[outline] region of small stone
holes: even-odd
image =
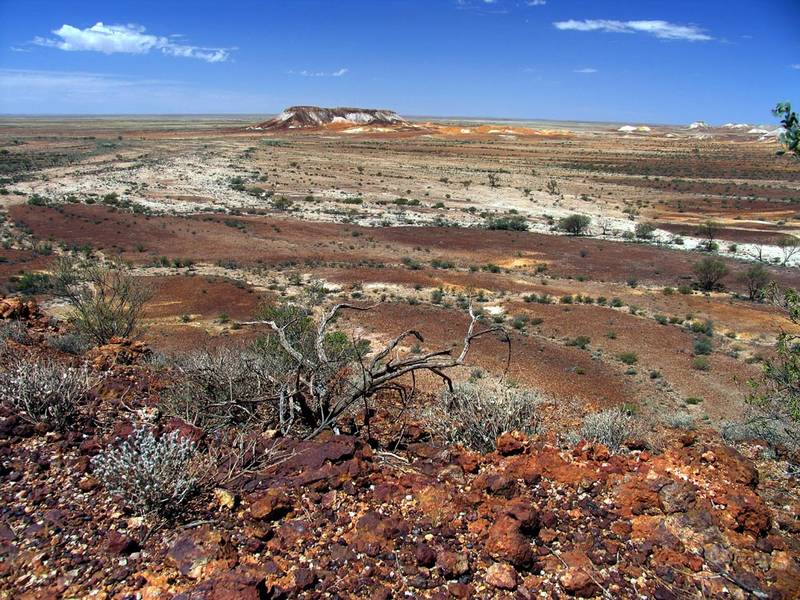
[[[281,490],[271,489],[264,494],[257,497],[251,501],[250,508],[250,514],[254,519],[275,520],[287,513],[291,510],[291,503],[286,493]]]
[[[497,438],[496,447],[498,453],[504,456],[508,456],[521,453],[524,448],[526,437],[522,433],[514,431],[515,432],[504,432]]]
[[[455,579],[468,572],[470,569],[468,558],[466,554],[447,551],[443,551],[438,554],[436,563],[443,575],[447,579]]]
[[[230,510],[234,509],[236,505],[236,496],[230,492],[221,488],[214,489],[214,496],[216,500],[220,507],[226,508]]]
[[[295,588],[299,591],[308,589],[314,585],[317,579],[316,575],[308,568],[300,568],[295,572],[294,576]]]
[[[93,477],[85,477],[79,481],[78,487],[81,491],[88,492],[93,490],[99,486],[99,480]]]
[[[517,573],[513,566],[506,563],[494,563],[487,569],[486,578],[486,582],[494,587],[499,589],[512,590],[516,589],[517,585]]]
[[[594,596],[598,590],[597,586],[587,572],[583,568],[570,567],[559,579],[559,581],[566,592],[571,595],[583,598],[588,598]]]
[[[507,561],[517,567],[523,567],[529,565],[533,558],[533,553],[529,539],[521,532],[522,524],[513,517],[505,515],[498,518],[490,528],[486,540],[485,547],[489,555],[496,559]]]
[[[709,450],[701,454],[701,460],[708,463],[712,463],[716,462],[716,456],[714,452]]]
[[[426,543],[419,543],[415,548],[415,557],[419,566],[432,567],[436,561],[436,554],[432,548]]]
[[[105,547],[108,553],[112,555],[122,556],[136,551],[139,547],[138,543],[127,535],[112,530],[108,532],[105,541]]]

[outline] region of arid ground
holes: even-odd
[[[428,122],[401,129],[358,127],[271,132],[249,129],[258,118],[0,119],[0,282],[5,294],[31,296],[49,317],[64,318],[68,307],[50,294],[44,276],[60,254],[123,259],[155,294],[145,308],[141,338],[157,355],[244,344],[264,331],[246,324],[261,308],[321,283],[330,302],[341,298],[373,309],[344,315],[337,328],[379,344],[408,328],[419,330],[425,341],[400,347],[409,355],[461,344],[472,304],[487,325],[504,325],[512,348],[491,336],[476,341],[460,380],[481,371],[532,388],[548,399],[546,428],[553,437],[573,432],[587,413],[621,405],[646,423],[655,453],[682,435],[669,426],[679,417],[707,432],[660,456],[649,472],[638,458],[613,459],[576,449],[574,472],[552,454],[527,470],[521,460],[500,458],[506,478],[538,481],[542,473],[572,490],[561,510],[592,511],[595,521],[576,546],[617,518],[652,515],[634,526],[652,549],[673,543],[652,516],[669,512],[646,483],[713,460],[732,468],[734,484],[755,485],[719,444],[708,437],[745,413],[751,380],[757,379],[781,329],[794,330],[777,307],[749,299],[743,275],[754,264],[763,264],[778,286],[800,288],[800,254],[791,242],[800,232],[800,170],[796,161],[775,156],[775,141],[736,130],[659,127],[627,133],[615,125]],[[459,523],[440,527],[433,497],[419,505],[434,538],[457,552],[455,537],[477,541],[495,520],[528,523],[514,508],[480,509],[464,521],[463,471],[451,480],[439,473],[441,456],[418,454],[445,489],[432,487],[401,466],[389,483],[377,477],[384,465],[353,440],[340,454],[323,454],[315,468],[345,459],[361,464],[358,506],[348,504],[375,542],[356,537],[347,551],[383,560],[402,536],[424,535],[374,512],[382,500],[397,507],[422,490],[443,501]],[[277,597],[298,597],[330,575],[328,597],[392,597],[391,586],[373,586],[371,578],[392,582],[409,597],[445,595],[489,597],[517,586],[475,587],[452,556],[415,559],[425,567],[441,563],[442,581],[413,573],[399,583],[387,561],[355,573],[346,585],[335,577],[347,560],[326,555],[321,568],[307,552],[302,574],[280,558],[270,563]],[[650,565],[613,580],[526,580],[529,589],[592,596],[602,587],[615,597],[712,597],[746,598],[767,576],[744,579],[731,571],[697,588]],[[179,574],[139,575],[143,567],[104,565],[93,580],[58,581],[41,570],[40,579],[17,579],[5,589],[85,592],[102,586],[108,599],[137,588],[187,590],[186,556],[177,556]],[[272,539],[251,527],[252,553],[313,543],[315,535],[338,536],[330,522],[303,529],[303,513],[314,503],[330,512],[342,500],[323,485],[307,506],[275,504],[281,513],[294,512]],[[608,515],[612,503],[590,506],[580,480],[615,471],[639,478],[612,489],[626,510]],[[736,530],[743,555],[769,554],[766,523],[748,521]],[[712,255],[724,261],[728,273],[713,291],[698,290],[693,266]],[[579,212],[592,218],[583,236],[558,231],[559,219]],[[781,519],[797,542],[797,496],[775,500],[787,507]],[[792,548],[782,541],[787,566],[772,562],[773,581],[798,573]],[[482,482],[493,496],[512,498],[514,482]],[[198,547],[226,545],[204,529]],[[503,218],[525,223],[526,231],[495,227]],[[240,572],[231,589],[259,587]],[[561,569],[554,553],[539,552],[548,568]],[[6,565],[42,551],[42,546],[17,553]],[[542,525],[555,540],[568,526]],[[706,563],[732,564],[732,558],[713,558],[707,546]],[[421,378],[420,389],[432,392],[437,380]],[[526,560],[504,557],[524,575]],[[797,589],[787,585],[770,597],[788,597]],[[609,541],[602,551],[603,560],[620,549]],[[723,482],[702,471],[720,495]],[[677,571],[706,568],[686,562]],[[478,473],[463,459],[464,473]],[[642,223],[654,227],[638,236]]]
[[[312,279],[322,281],[337,295],[385,302],[353,326],[366,335],[388,338],[413,321],[430,346],[457,341],[464,323],[464,298],[515,333],[509,376],[538,387],[581,412],[604,404],[631,403],[647,413],[685,411],[717,425],[740,411],[747,386],[784,323],[776,309],[743,298],[744,287],[738,278],[760,252],[776,282],[796,287],[800,279],[792,256],[784,256],[777,240],[797,235],[800,177],[795,163],[774,157],[774,142],[728,129],[700,133],[676,127],[629,133],[601,125],[533,129],[519,124],[425,123],[410,131],[320,129],[266,133],[246,129],[254,122],[242,119],[54,119],[1,120],[4,238],[0,276],[9,290],[20,275],[42,271],[62,248],[77,248],[130,261],[158,290],[147,310],[146,340],[159,350],[174,351],[191,338],[198,343],[229,341],[252,334],[230,324],[250,318],[267,298],[295,294]],[[693,264],[706,255],[699,226],[710,218],[717,223],[718,253],[730,265],[724,292],[691,292]],[[713,322],[713,350],[703,370],[693,369],[693,324]],[[577,212],[592,217],[589,235],[577,237],[554,232],[558,218]],[[529,231],[488,231],[484,225],[494,217],[524,215]],[[496,347],[488,343],[476,348],[474,364],[492,371],[502,366]],[[649,240],[632,237],[637,222],[657,227]],[[623,350],[637,353],[636,365],[625,365],[616,358]],[[529,301],[547,295],[551,305]],[[55,315],[63,307],[44,302]]]

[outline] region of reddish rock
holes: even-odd
[[[450,595],[455,598],[463,599],[467,599],[472,598],[474,594],[474,590],[471,585],[457,582],[452,582],[448,584],[447,589]]]
[[[667,514],[685,512],[694,504],[696,497],[697,487],[691,483],[679,481],[670,483],[661,488],[658,493],[658,497],[662,511]]]
[[[283,469],[319,469],[327,462],[336,463],[353,457],[356,451],[357,445],[356,439],[350,436],[338,435],[332,435],[312,442],[303,442],[294,449],[294,455],[283,463]]]
[[[461,450],[455,458],[455,462],[461,466],[465,473],[475,474],[478,470],[482,461],[482,457],[480,453],[468,450]]]
[[[264,493],[253,496],[249,499],[250,505],[250,514],[254,519],[261,520],[277,520],[290,512],[293,506],[291,500],[284,490],[276,489],[270,489]]]
[[[517,573],[513,566],[505,563],[493,563],[487,570],[485,579],[488,584],[498,589],[513,590],[517,588]]]
[[[358,552],[362,552],[372,557],[395,549],[396,541],[408,532],[408,524],[390,517],[385,517],[374,511],[369,511],[359,519],[354,530],[350,536],[350,545]]]
[[[534,556],[529,539],[521,531],[522,527],[521,523],[511,516],[503,515],[494,522],[489,530],[485,545],[486,552],[494,558],[508,562],[517,567],[525,567],[531,563]]]
[[[91,349],[86,353],[86,357],[95,369],[102,370],[108,370],[117,365],[131,365],[136,364],[151,353],[150,349],[141,341],[133,342],[130,340],[118,337],[113,337],[107,344]]]
[[[215,567],[221,568],[234,566],[238,558],[226,535],[207,527],[207,525],[179,536],[166,555],[182,574],[195,579],[203,577],[210,571],[216,570]]]
[[[463,469],[458,464],[450,464],[443,467],[440,471],[438,477],[439,481],[448,481],[456,484],[463,485],[467,483]]]
[[[263,600],[268,596],[264,577],[253,571],[247,571],[236,569],[225,572],[210,581],[210,592],[208,596],[209,600]]]
[[[417,564],[426,567],[432,567],[436,561],[436,552],[426,543],[423,542],[416,545],[414,553]]]
[[[9,297],[0,299],[0,319],[14,319],[25,320],[39,316],[39,308],[34,300],[23,301],[20,297]]]
[[[194,443],[199,443],[205,435],[205,432],[200,428],[193,426],[178,418],[172,417],[164,424],[164,432],[167,433],[178,432],[178,437],[187,439]]]
[[[724,472],[726,478],[733,482],[754,488],[759,483],[759,474],[752,462],[735,449],[728,446],[719,446],[714,448],[714,452],[716,457],[716,467]]]
[[[749,490],[740,488],[741,493],[732,492],[726,495],[718,501],[726,506],[722,514],[723,522],[736,531],[746,532],[758,537],[765,534],[770,530],[772,521],[770,512],[759,496]]]
[[[503,505],[501,509],[503,513],[512,517],[518,522],[522,531],[531,533],[535,533],[539,525],[539,515],[531,501],[523,498],[514,498]]]
[[[119,556],[135,552],[139,547],[138,543],[133,539],[126,535],[113,530],[108,532],[105,539],[104,546],[106,550],[109,554]]]
[[[600,590],[585,569],[577,567],[569,567],[559,578],[559,582],[564,589],[569,595],[581,598],[589,598],[597,594]]]
[[[97,488],[100,484],[99,480],[94,477],[89,476],[81,479],[78,484],[79,489],[84,492],[88,492],[93,490]]]
[[[480,475],[472,482],[475,489],[483,490],[492,495],[496,495],[509,498],[515,495],[517,491],[517,483],[513,478],[503,473],[497,472],[487,472]]]
[[[301,591],[309,589],[316,583],[317,579],[316,575],[308,568],[299,568],[294,574],[294,585],[296,591]]]
[[[527,439],[522,433],[516,431],[512,432],[504,432],[497,438],[496,445],[496,449],[498,453],[504,456],[508,456],[521,453],[525,446]]]
[[[465,553],[460,553],[448,551],[442,551],[437,555],[436,564],[445,579],[455,579],[468,572],[470,568],[468,557]]]

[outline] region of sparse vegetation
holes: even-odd
[[[705,257],[694,264],[693,270],[699,290],[708,292],[720,289],[722,279],[726,277],[729,271],[728,267],[721,259],[710,257]]]
[[[533,391],[512,386],[505,382],[489,378],[482,378],[472,382],[456,385],[452,391],[447,390],[443,392],[438,402],[424,413],[424,420],[432,430],[449,444],[461,444],[468,448],[482,452],[488,452],[494,449],[496,440],[501,433],[515,431],[531,434],[538,430],[537,408],[542,401],[540,395]]]
[[[93,262],[76,260],[63,257],[57,260],[52,276],[54,293],[67,301],[72,309],[70,317],[79,333],[99,344],[105,344],[112,338],[117,336],[127,338],[135,332],[142,309],[152,295],[149,286],[133,277],[126,266],[118,263],[107,267]]]
[[[618,407],[593,413],[585,417],[580,433],[583,439],[604,445],[612,451],[617,451],[622,448],[626,441],[636,436],[640,433],[639,423],[629,410],[623,407]]]
[[[20,417],[33,423],[42,423],[59,431],[67,431],[78,416],[80,406],[87,398],[92,388],[92,382],[86,367],[73,368],[47,359],[37,360],[33,359],[23,360],[18,358],[0,373],[0,401],[11,406]]]
[[[492,230],[528,231],[528,224],[526,218],[521,215],[507,215],[509,216],[497,217],[493,217],[487,220],[486,224],[486,228]]]
[[[95,473],[109,492],[120,498],[126,507],[143,515],[154,513],[164,516],[178,515],[199,484],[199,469],[192,469],[199,455],[194,443],[177,431],[157,437],[151,430],[140,427],[135,429],[120,446],[107,448],[92,460]]]
[[[756,263],[748,267],[737,279],[746,286],[748,297],[751,301],[761,302],[764,298],[766,289],[769,283],[770,279],[768,271],[762,264]]]
[[[564,232],[576,236],[583,235],[587,231],[591,221],[590,217],[578,214],[574,214],[563,218],[559,221],[559,229]]]

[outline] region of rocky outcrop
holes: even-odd
[[[151,352],[144,342],[140,341],[134,341],[124,338],[114,337],[107,344],[94,348],[87,353],[87,358],[93,367],[100,370],[107,370],[116,365],[130,365],[135,364],[151,353]]]
[[[25,320],[41,316],[38,306],[34,300],[24,300],[18,297],[9,297],[5,298],[0,298],[0,320],[15,319]]]
[[[327,126],[391,126],[406,125],[409,123],[393,111],[381,109],[371,109],[344,107],[334,108],[324,108],[313,106],[293,106],[286,109],[274,118],[249,128],[255,130],[281,130],[321,128]]]
[[[353,436],[324,434],[311,441],[253,431],[241,446],[247,450],[234,461],[202,462],[204,489],[177,520],[161,521],[125,512],[94,475],[91,457],[131,434],[133,414],[164,432],[176,431],[210,452],[214,437],[175,417],[160,416],[147,396],[145,370],[135,364],[147,349],[125,340],[116,340],[96,353],[96,366],[105,370],[97,395],[102,401],[86,404],[80,430],[59,433],[33,427],[5,407],[0,407],[0,507],[0,588],[13,598],[82,597],[169,599],[298,598],[537,598],[798,598],[800,591],[800,486],[786,463],[763,458],[756,446],[731,449],[712,431],[682,433],[656,454],[642,449],[615,455],[603,446],[583,442],[566,450],[550,438],[529,438],[516,432],[501,435],[495,452],[483,455],[457,447],[441,447],[416,440],[389,451]]]

